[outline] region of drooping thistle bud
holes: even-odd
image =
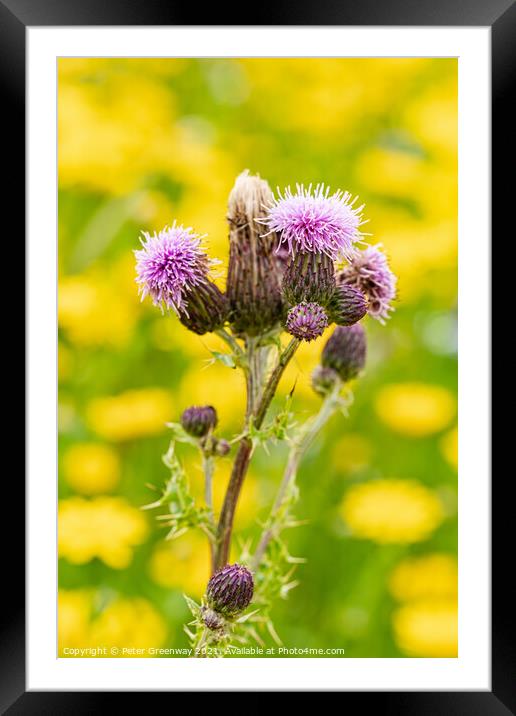
[[[212,430],[216,427],[218,420],[216,410],[211,406],[191,406],[183,411],[180,421],[182,426],[187,433],[192,436],[198,438],[204,437]]]
[[[247,170],[238,176],[229,197],[228,213],[230,249],[227,282],[227,292],[230,314],[230,323],[234,332],[238,335],[256,336],[265,332],[277,325],[282,315],[281,276],[274,250],[277,245],[275,233],[263,236],[263,227],[259,224],[264,218],[273,196],[268,184],[258,176],[250,176]]]
[[[302,302],[316,302],[323,306],[327,306],[333,296],[336,286],[335,272],[333,260],[327,255],[323,253],[318,253],[297,251],[288,263],[283,277],[282,286],[283,296],[287,306],[294,306]]]
[[[202,335],[222,327],[227,319],[228,308],[225,297],[209,277],[211,263],[202,244],[202,237],[189,228],[175,225],[171,227],[166,227],[158,233],[153,235],[143,232],[142,249],[135,251],[136,262],[137,281],[142,299],[149,295],[155,305],[164,310],[174,310],[184,325],[195,333]]]
[[[394,310],[392,304],[396,294],[396,288],[397,278],[390,268],[386,256],[380,249],[380,243],[376,246],[370,246],[362,251],[358,251],[352,256],[348,265],[337,275],[337,281],[339,285],[353,286],[361,290],[368,299],[368,313],[382,324],[389,318],[390,312]]]
[[[206,595],[209,607],[220,614],[231,617],[237,616],[241,612],[245,610],[252,600],[254,585],[252,574],[246,567],[238,564],[227,565],[216,572],[211,578],[208,583]]]
[[[365,366],[366,356],[366,336],[362,325],[358,323],[348,327],[337,326],[325,346],[322,353],[321,362],[323,367],[333,369],[339,376],[344,383],[358,376]]]
[[[331,368],[320,365],[314,369],[312,376],[312,388],[317,394],[323,397],[331,393],[337,384],[341,384],[341,380],[337,372]]]
[[[291,308],[288,313],[285,326],[288,333],[301,340],[309,342],[321,336],[328,324],[328,317],[326,312],[318,303],[310,302],[303,302]]]
[[[208,607],[203,607],[201,610],[201,616],[202,620],[206,627],[213,631],[219,631],[223,629],[225,624],[225,621],[223,617],[212,609]]]
[[[330,320],[340,326],[349,326],[354,324],[361,320],[367,312],[368,303],[366,297],[359,289],[352,286],[344,285],[336,286],[336,288],[328,307],[328,312]]]
[[[186,302],[186,306],[185,310],[180,312],[179,317],[182,324],[193,332],[199,335],[215,331],[223,326],[226,321],[228,315],[228,311],[226,298],[217,286],[212,281],[207,281],[206,283],[198,285],[196,289],[189,292]]]

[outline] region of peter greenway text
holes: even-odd
[[[62,652],[64,657],[86,658],[119,657],[182,657],[217,656],[217,648],[207,647],[195,650],[191,648],[167,648],[149,647],[145,648],[127,647],[113,647],[99,646],[80,648],[74,647],[64,648]],[[304,656],[308,657],[327,656],[344,656],[345,648],[278,647],[242,646],[244,647],[232,647],[230,653],[236,656],[262,656],[283,657]]]

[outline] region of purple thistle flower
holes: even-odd
[[[291,309],[288,313],[285,326],[288,333],[301,340],[309,342],[321,336],[328,324],[328,317],[324,309],[318,303],[308,302],[302,302]]]
[[[219,613],[232,617],[246,609],[253,597],[254,585],[252,574],[246,567],[238,564],[225,566],[213,574],[208,583],[206,595],[209,607]]]
[[[146,232],[142,232],[145,240],[141,239],[142,249],[135,251],[137,280],[142,300],[149,294],[154,304],[162,309],[172,309],[179,315],[186,310],[187,293],[200,284],[206,282],[210,265],[208,257],[201,243],[202,237],[194,233],[192,229],[174,225],[166,228],[152,236]]]
[[[355,253],[350,262],[337,276],[337,284],[352,286],[362,291],[368,297],[368,313],[383,324],[389,317],[389,313],[393,311],[392,302],[396,295],[396,286],[397,278],[388,265],[387,257],[380,249],[381,243]]]
[[[349,192],[338,191],[330,195],[330,188],[318,183],[312,194],[312,184],[307,188],[298,184],[296,194],[292,193],[290,187],[285,188],[283,197],[278,189],[278,198],[274,199],[264,223],[268,226],[269,232],[277,232],[281,244],[286,244],[290,253],[294,255],[297,251],[322,253],[334,260],[340,256],[351,257],[354,250],[354,243],[360,240],[361,212],[364,206],[352,207],[358,197],[351,199]]]

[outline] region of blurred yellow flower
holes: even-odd
[[[391,575],[389,582],[390,591],[397,600],[402,601],[421,599],[453,598],[457,596],[458,585],[457,564],[456,558],[447,554],[430,554],[421,557],[409,558],[398,564]]]
[[[369,192],[385,193],[389,195],[406,197],[413,195],[418,183],[424,180],[425,172],[427,168],[424,159],[420,156],[402,151],[377,147],[369,150],[362,154],[357,165],[357,175],[359,180]]]
[[[156,545],[149,562],[149,569],[150,575],[154,582],[163,587],[184,592],[195,598],[200,598],[204,593],[210,574],[210,556],[207,538],[198,532],[191,531],[179,538],[160,542]]]
[[[218,361],[208,366],[196,362],[192,362],[191,368],[185,375],[181,383],[179,390],[181,410],[191,405],[204,405],[211,404],[217,409],[220,425],[222,429],[235,426],[235,422],[239,422],[245,408],[245,384],[244,379],[240,371],[226,366]]]
[[[120,478],[120,461],[117,453],[110,446],[92,443],[79,443],[70,447],[63,456],[63,473],[67,482],[78,492],[88,495],[110,491],[116,487]]]
[[[408,603],[396,610],[393,616],[393,627],[395,640],[401,650],[410,656],[420,657],[449,658],[458,656],[458,614],[457,603],[455,599],[434,601],[422,600]]]
[[[144,542],[148,530],[146,521],[141,511],[133,507],[123,497],[109,497],[105,496],[87,500],[81,497],[74,497],[60,501],[58,512],[58,552],[60,556],[75,564],[84,564],[95,558],[100,559],[113,569],[124,569],[131,563],[135,546]]]
[[[457,469],[458,465],[458,428],[454,428],[442,437],[440,443],[441,451],[445,458],[453,468]]]
[[[455,414],[456,407],[455,400],[451,392],[442,386],[417,383],[401,383],[394,385],[389,385],[381,389],[376,400],[376,411],[384,423],[397,432],[413,437],[422,437],[438,432],[447,426]]]
[[[424,540],[437,528],[443,519],[443,508],[435,493],[421,484],[407,480],[383,479],[352,486],[347,492],[341,506],[341,514],[354,536],[373,540],[381,544],[396,543],[412,543]]]
[[[93,645],[103,645],[109,648],[116,647],[120,650],[118,655],[122,657],[128,657],[149,656],[146,652],[142,654],[130,653],[123,650],[158,648],[164,643],[167,632],[167,628],[165,620],[149,602],[142,598],[118,598],[108,605],[92,623],[90,630],[90,640]]]
[[[119,649],[117,656],[123,657],[139,655],[126,653],[124,649],[138,649],[159,648],[165,641],[167,630],[165,621],[153,606],[144,598],[115,598],[97,614],[94,607],[100,595],[90,590],[60,590],[58,596],[58,651],[60,657],[77,656],[66,651],[73,649],[107,649],[107,653],[88,653],[83,656],[112,657],[111,648]],[[153,656],[145,653],[138,656]]]
[[[457,59],[450,59],[455,65],[447,80],[436,85],[432,83],[428,89],[406,105],[404,109],[404,123],[413,135],[417,139],[440,160],[446,159],[456,161],[458,146],[458,116],[457,93],[458,89],[457,74]]]
[[[93,601],[92,592],[86,589],[70,590],[64,590],[60,589],[58,593],[58,648],[60,656],[64,648],[80,648],[88,645],[88,629],[93,607]]]
[[[118,347],[126,344],[131,338],[138,314],[131,302],[118,294],[113,286],[85,275],[64,277],[59,284],[58,317],[59,325],[71,341],[81,346],[101,346]]]
[[[165,429],[165,423],[169,421],[174,417],[172,400],[168,392],[159,388],[146,388],[137,390],[130,390],[116,396],[97,398],[91,401],[86,412],[88,424],[99,435],[107,440],[122,441],[162,433]]]

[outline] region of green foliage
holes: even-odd
[[[162,458],[165,465],[170,471],[170,476],[166,482],[161,495],[159,499],[143,507],[146,510],[164,507],[168,509],[167,513],[160,515],[157,519],[170,529],[167,535],[167,539],[176,539],[185,533],[188,529],[198,527],[212,539],[214,538],[212,511],[206,506],[199,507],[191,493],[188,479],[176,454],[175,445],[176,439],[184,438],[183,442],[193,442],[179,424],[170,424],[177,435],[171,442],[168,451]]]

